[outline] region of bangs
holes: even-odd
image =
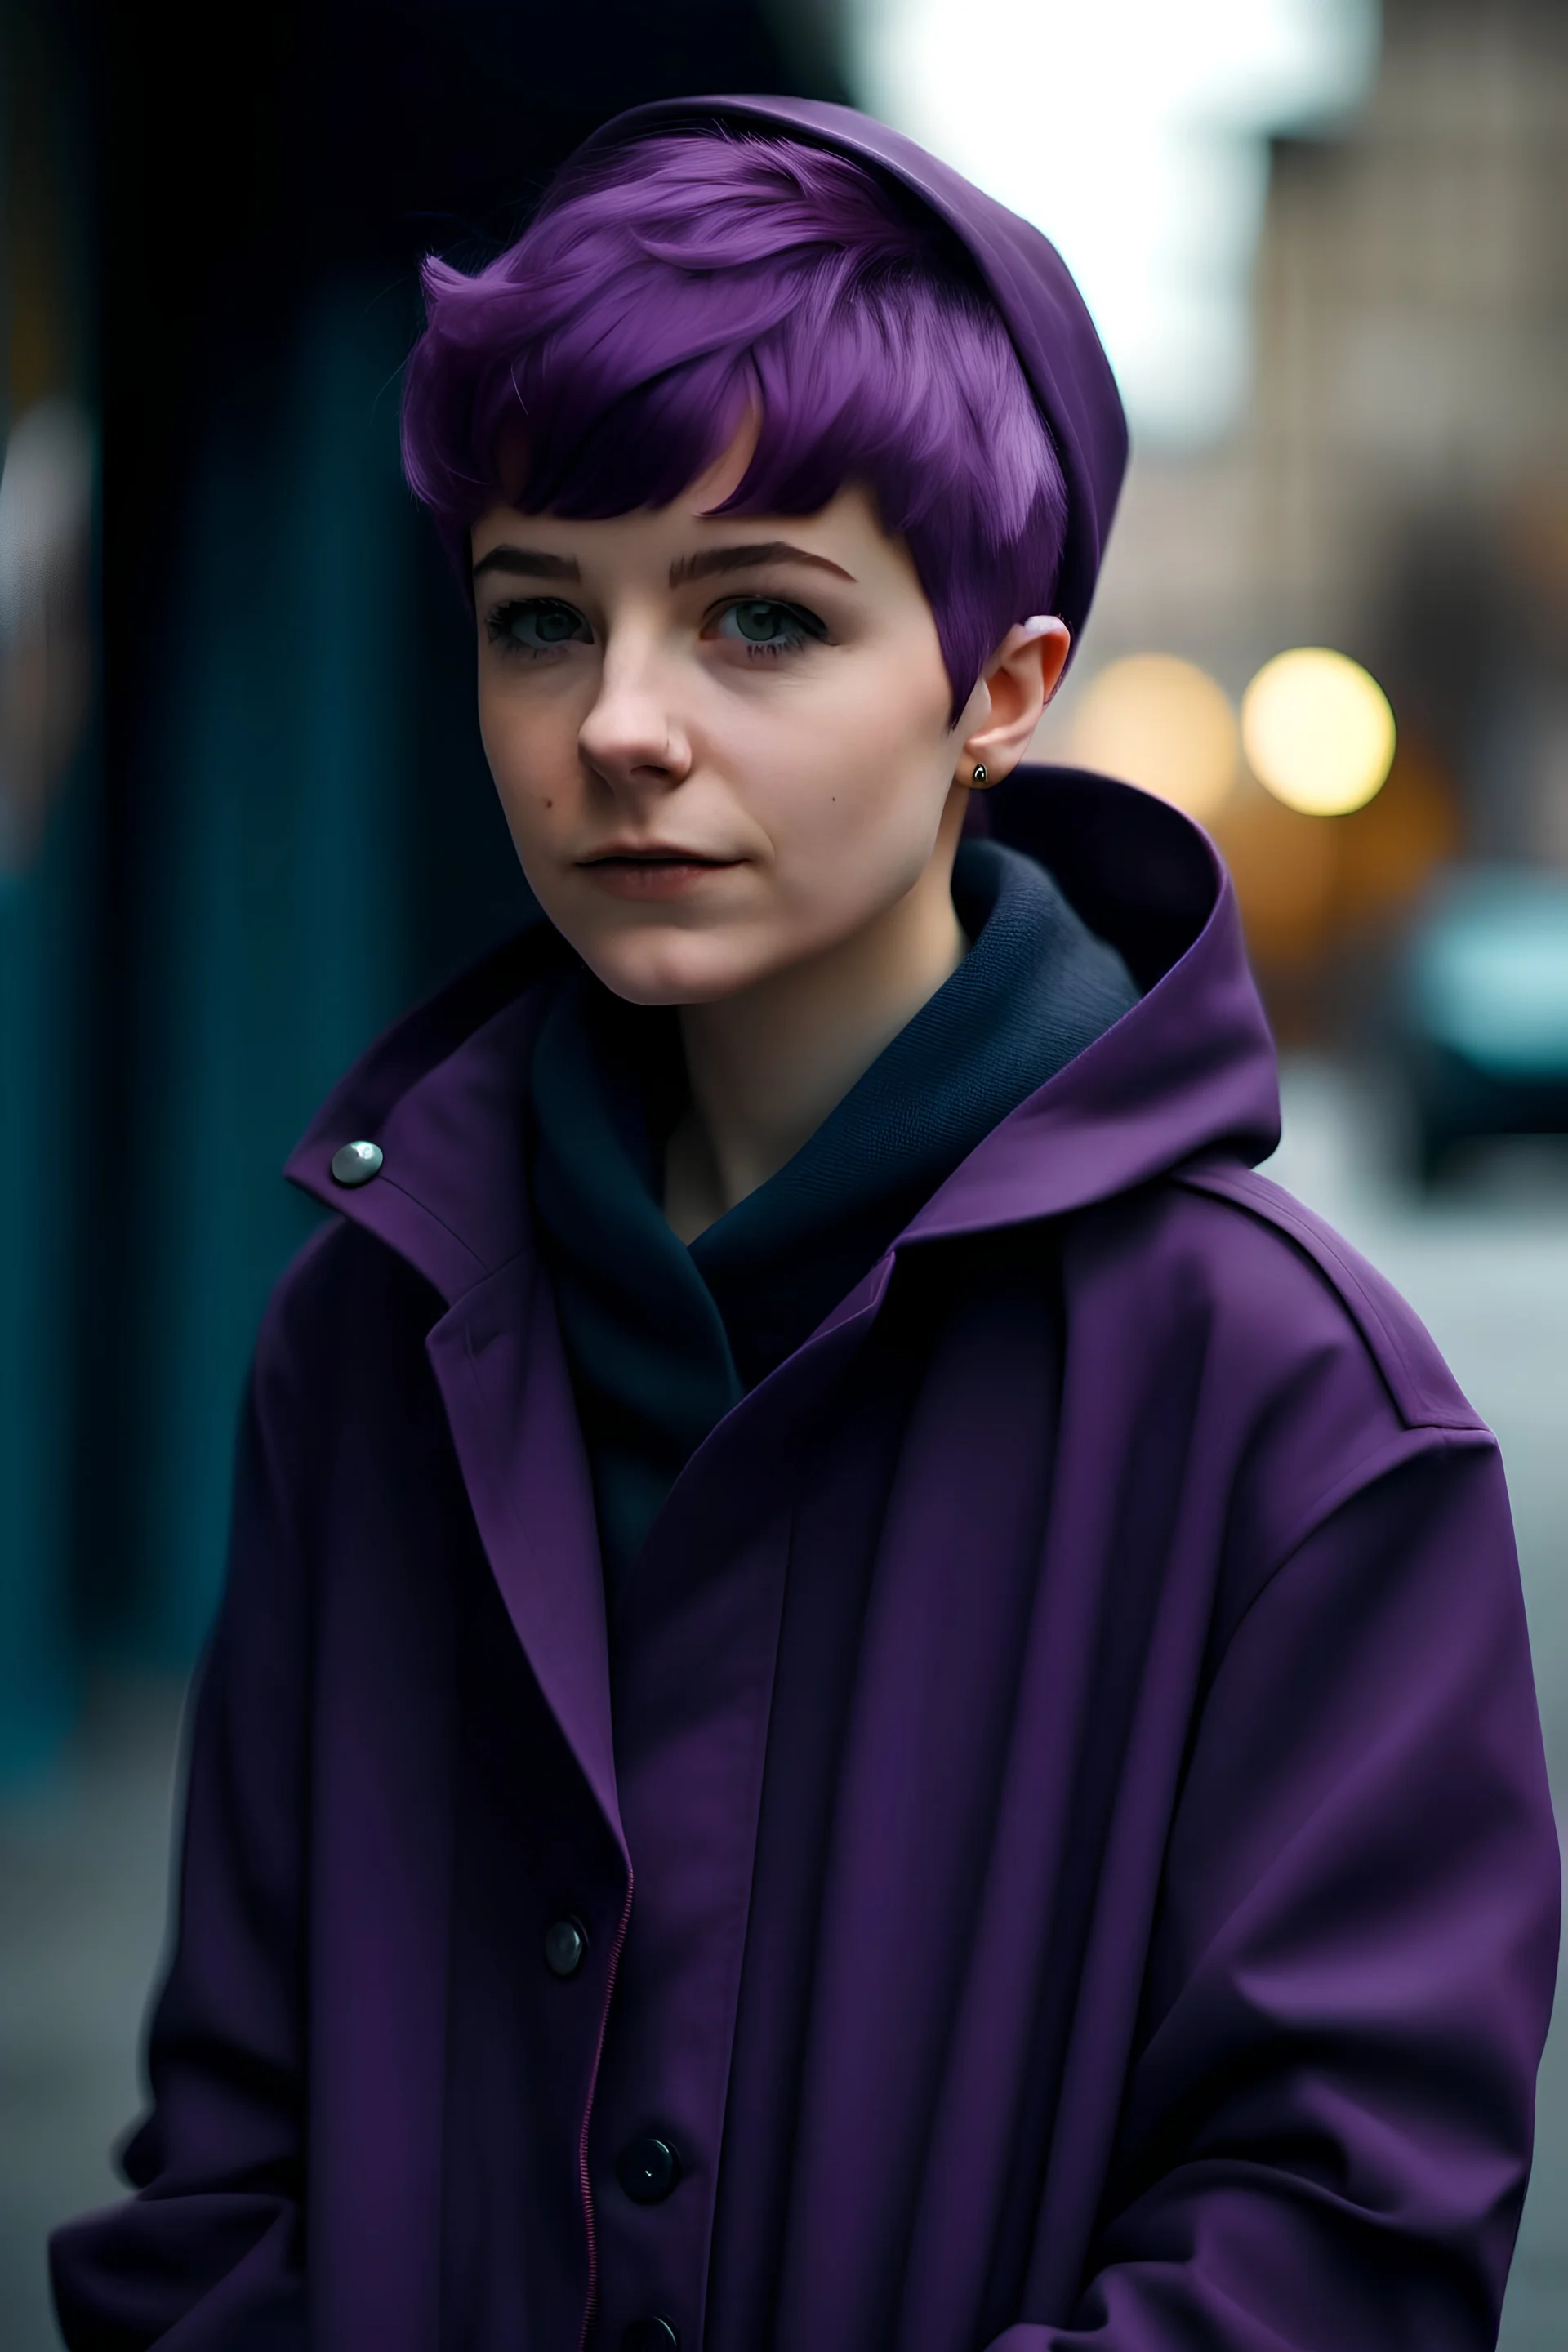
[[[668,505],[715,463],[752,415],[760,436],[744,478],[715,513],[811,514],[852,483],[868,488],[888,535],[905,540],[935,618],[957,714],[1011,622],[1049,609],[1065,533],[1067,497],[1054,448],[998,312],[972,278],[962,248],[924,208],[862,165],[797,142],[714,131],[631,143],[559,184],[520,243],[473,278],[432,259],[423,272],[429,322],[409,362],[404,402],[404,461],[412,489],[430,509],[466,587],[469,526],[497,503],[587,520]]]

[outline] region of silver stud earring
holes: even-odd
[[[984,786],[988,782],[988,771],[984,763],[974,765],[973,772],[973,783],[977,786]]]

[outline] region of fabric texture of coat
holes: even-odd
[[[254,2352],[564,2352],[675,2339],[694,2352],[1479,2352],[1491,2346],[1523,2189],[1555,1952],[1557,1857],[1499,1456],[1415,1318],[1352,1250],[1252,1167],[1278,1133],[1274,1061],[1225,874],[1204,835],[1172,810],[1100,778],[1037,769],[994,793],[998,834],[1038,857],[1145,991],[1131,1011],[996,1126],[812,1337],[722,1418],[679,1475],[608,1627],[586,1468],[527,1198],[523,1072],[553,934],[529,932],[383,1039],[328,1101],[289,1169],[337,1211],[280,1285],[260,1334],[241,1441],[230,1580],[194,1717],[179,1936],[152,2032],[153,2111],[127,2154],[137,2196],[56,2236],[56,2294],[71,2347]],[[679,2175],[661,2202],[628,2196],[616,2160],[640,2134],[676,2150]],[[381,1173],[345,1192],[330,1162],[360,1137],[382,1146]],[[587,1940],[573,1974],[546,1965],[550,1928],[573,1918]]]

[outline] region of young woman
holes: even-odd
[[[588,143],[517,247],[471,280],[434,264],[406,394],[407,467],[472,588],[483,740],[542,921],[383,1039],[328,1101],[289,1172],[339,1213],[282,1281],[261,1332],[241,1445],[231,1574],[195,1719],[178,1943],[152,2029],[153,2110],[125,2158],[136,2197],[58,2234],[56,2289],[71,2346],[340,2352],[1479,2352],[1491,2346],[1523,2188],[1555,1947],[1556,1853],[1497,1450],[1406,1307],[1334,1236],[1251,1168],[1277,1139],[1275,1066],[1225,877],[1206,839],[1170,808],[1101,778],[1017,765],[1085,617],[1125,455],[1120,404],[1085,310],[1049,245],[903,139],[834,107],[732,99],[640,110]]]

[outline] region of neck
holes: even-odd
[[[689,1108],[671,1138],[666,1172],[666,1215],[678,1235],[688,1243],[783,1167],[804,1145],[879,1054],[956,970],[968,948],[950,897],[952,844],[945,844],[909,894],[847,941],[720,1001],[681,1007],[679,1018],[690,1091]]]

